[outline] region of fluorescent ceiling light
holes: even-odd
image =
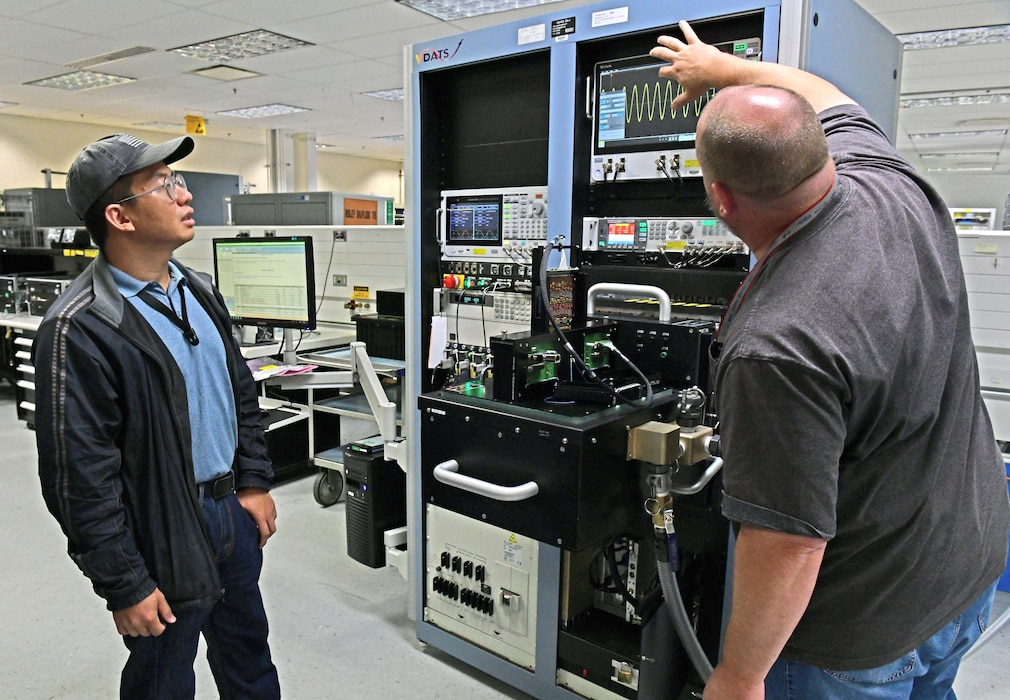
[[[956,106],[968,106],[1010,103],[1010,89],[1004,88],[999,88],[992,90],[953,91],[946,93],[934,93],[903,96],[900,102],[900,108],[914,108]]]
[[[333,149],[337,148],[337,146],[330,144],[321,143],[317,143],[316,146],[317,150],[324,150]]]
[[[989,166],[985,167],[981,166],[965,166],[961,167],[949,167],[927,168],[927,172],[991,172],[994,170],[994,166]]]
[[[223,81],[230,81],[246,79],[260,76],[261,74],[256,72],[242,69],[226,65],[216,65],[191,71],[192,74]]]
[[[165,131],[174,131],[177,129],[181,129],[186,128],[186,124],[181,123],[177,121],[141,121],[132,125],[141,127],[139,128],[152,129],[159,129]]]
[[[225,62],[271,54],[306,46],[313,46],[314,44],[261,29],[223,37],[185,46],[174,48],[168,51],[190,57],[208,61]]]
[[[277,116],[302,112],[311,111],[309,109],[278,103],[264,105],[216,112],[217,114],[245,118],[259,118]]]
[[[15,106],[17,103],[2,101],[4,102],[0,102],[0,108],[3,108],[11,106]]]
[[[984,152],[965,152],[943,153],[925,153],[919,155],[923,160],[956,159],[980,160],[998,157],[999,153],[994,151],[988,151]]]
[[[65,64],[67,67],[80,70],[89,68],[106,63],[156,51],[153,47],[138,46],[128,48],[78,60]]]
[[[372,137],[373,140],[385,141],[394,142],[404,142],[404,134],[398,134],[396,135],[392,135]]]
[[[967,138],[977,138],[1003,136],[1007,135],[1007,129],[991,129],[989,130],[959,131],[939,132],[914,133],[909,135],[911,139],[916,140],[939,139]]]
[[[396,0],[412,8],[446,21],[456,20],[510,10],[549,4],[559,0]]]
[[[134,78],[89,71],[78,71],[25,83],[27,85],[55,88],[74,91],[78,91],[125,83],[134,82]]]
[[[363,95],[390,101],[402,101],[404,98],[404,88],[392,88],[394,89],[377,90],[360,93]]]
[[[905,50],[916,50],[962,46],[967,46],[1006,42],[1010,41],[1010,24],[1003,24],[955,29],[908,33],[896,35],[903,45]]]

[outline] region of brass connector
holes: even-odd
[[[627,452],[629,460],[638,460],[658,465],[671,465],[678,459],[681,450],[680,443],[680,426],[675,423],[663,423],[656,421],[650,421],[634,428],[629,431]]]
[[[691,432],[680,431],[679,440],[683,453],[680,458],[681,465],[691,465],[709,458],[711,456],[706,447],[706,441],[713,433],[712,428],[705,426],[698,426],[690,430]]]

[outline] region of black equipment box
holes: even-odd
[[[578,550],[596,543],[642,515],[643,488],[640,484],[638,464],[626,459],[628,429],[662,417],[677,396],[671,391],[658,392],[650,409],[625,404],[604,408],[571,407],[578,415],[567,415],[441,391],[419,396],[421,419],[422,501],[567,549]],[[514,487],[535,482],[536,494],[522,500],[503,500],[438,481],[435,466],[444,466],[454,460],[460,476],[473,478],[491,486]]]
[[[401,316],[369,315],[355,315],[353,319],[356,329],[356,340],[365,343],[369,357],[399,360],[405,360],[405,319]]]
[[[29,277],[24,280],[26,291],[27,314],[35,316],[44,316],[60,294],[68,288],[73,280],[65,277]]]
[[[73,281],[59,273],[36,272],[34,273],[17,273],[0,275],[0,310],[5,315],[31,315],[42,316],[58,295]],[[35,306],[31,304],[33,294],[37,295]]]
[[[392,316],[405,317],[405,298],[403,289],[396,290],[376,290],[376,311],[379,316]]]
[[[386,555],[383,537],[384,531],[406,525],[406,483],[404,471],[395,462],[385,461],[382,438],[377,436],[350,443],[344,449],[344,469],[347,494],[345,513],[346,523],[347,551],[350,557],[372,568],[380,568],[386,565]]]

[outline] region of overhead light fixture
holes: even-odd
[[[29,85],[54,88],[75,91],[85,90],[119,84],[134,82],[134,78],[89,71],[77,71],[74,72],[28,82],[24,85]]]
[[[896,35],[905,50],[917,50],[963,46],[969,46],[1008,42],[1010,38],[1010,24],[1004,24],[953,29],[908,33]]]
[[[927,168],[927,172],[991,172],[994,170],[994,166],[964,166],[962,167],[949,167]]]
[[[192,74],[223,81],[232,81],[245,79],[262,76],[256,72],[221,64],[191,71]]]
[[[1008,129],[990,129],[988,130],[960,131],[934,132],[916,133],[909,134],[910,139],[917,140],[940,139],[973,138],[979,138],[1003,136],[1007,134]]]
[[[392,89],[388,89],[363,92],[359,94],[389,101],[402,101],[404,98],[404,88],[394,88]]]
[[[942,153],[924,153],[919,156],[924,160],[958,159],[973,160],[980,160],[998,157],[999,153],[994,151],[981,151],[977,152],[964,152]]]
[[[317,142],[316,146],[317,150],[325,150],[334,149],[338,147],[331,144],[319,143]]]
[[[528,7],[549,4],[560,0],[396,0],[402,4],[445,21],[450,21]]]
[[[170,52],[206,61],[225,62],[271,54],[302,47],[311,46],[315,44],[261,29],[210,40],[194,44],[169,49]]]
[[[1010,88],[993,88],[995,89],[954,91],[942,93],[921,93],[917,95],[913,94],[902,96],[900,103],[900,108],[917,108],[955,106],[971,106],[1010,103]]]
[[[395,142],[404,142],[404,134],[395,134],[397,135],[377,136],[372,138],[373,140]]]
[[[115,61],[156,51],[153,47],[139,46],[133,47],[103,54],[79,60],[65,64],[67,67],[80,70]]]
[[[11,106],[14,106],[18,103],[8,102],[4,101],[0,102],[0,108],[3,108]]]
[[[309,111],[309,109],[278,103],[264,105],[237,109],[216,112],[217,114],[244,118],[256,118],[271,117]]]
[[[133,126],[143,128],[162,130],[175,130],[182,129],[186,126],[182,123],[178,123],[155,121],[149,121],[151,122],[134,123]]]

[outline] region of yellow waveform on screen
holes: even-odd
[[[685,90],[673,81],[657,81],[653,83],[632,86],[630,95],[626,95],[626,122],[631,123],[633,119],[640,124],[643,120],[651,122],[656,119],[665,120],[669,110],[671,119],[676,119],[679,115],[685,118],[692,114],[697,118],[705,105],[715,94],[715,89],[711,89],[699,98],[682,106],[676,113],[671,110],[672,101]]]

